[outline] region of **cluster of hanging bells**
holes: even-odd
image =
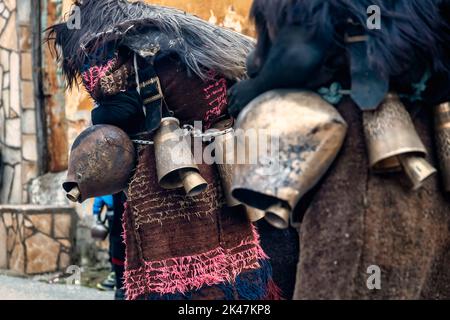
[[[183,134],[183,130],[181,129],[179,120],[173,117],[162,118],[159,129],[155,132],[154,143],[156,162],[156,169],[159,183],[162,188],[167,189],[174,189],[183,187],[187,196],[191,197],[196,196],[205,191],[207,187],[207,183],[200,174],[199,169],[195,162],[191,149],[191,144],[188,143],[187,136]]]
[[[416,131],[410,115],[396,94],[390,93],[376,111],[364,111],[364,128],[368,151],[370,165],[374,172],[388,172],[403,171],[408,179],[413,190],[419,190],[428,179],[438,172],[426,159],[428,153]],[[435,107],[434,114],[435,137],[440,170],[444,191],[450,193],[450,103],[446,102]]]
[[[133,143],[125,132],[118,127],[107,125],[95,125],[82,132],[75,141],[70,154],[68,174],[63,186],[69,200],[75,202],[82,202],[90,198],[119,192],[126,189],[134,168],[136,159],[136,153]],[[156,130],[153,141],[157,175],[160,186],[165,189],[171,189],[184,188],[187,196],[194,197],[206,190],[208,184],[201,175],[192,153],[191,144],[186,139],[194,137],[186,135],[185,131],[181,129],[179,120],[173,117],[166,117],[161,120],[160,127]],[[225,197],[228,207],[245,206],[231,196],[231,179],[235,168],[234,161],[230,156],[230,149],[225,147],[230,140],[234,138],[233,134],[225,130],[233,124],[229,119],[216,125],[216,128],[225,134],[218,134],[215,139],[216,151],[216,158],[229,159],[224,162],[218,161],[218,168],[221,178]],[[263,212],[253,208],[247,208],[249,220],[256,221],[263,217]],[[94,237],[99,238],[105,234],[104,225],[97,224],[92,230]]]
[[[437,171],[426,159],[428,153],[425,147],[416,131],[410,115],[398,96],[394,93],[390,93],[375,111],[363,111],[363,123],[370,166],[374,173],[381,173],[403,171],[409,179],[412,189],[415,190],[421,188],[425,181],[435,174]]]
[[[236,128],[246,130],[252,128],[265,129],[277,133],[280,140],[278,158],[272,161],[279,161],[279,171],[272,176],[264,174],[264,164],[260,163],[235,166],[232,178],[231,195],[237,200],[264,213],[266,220],[275,227],[282,229],[295,224],[293,214],[307,192],[312,189],[323,176],[339,152],[346,134],[347,125],[335,108],[327,103],[319,96],[311,92],[288,90],[275,90],[259,96],[245,108],[237,120]],[[363,111],[363,123],[370,168],[374,174],[403,171],[413,191],[420,189],[428,179],[438,171],[426,159],[428,152],[417,133],[410,115],[396,93],[389,93],[377,109],[372,111]],[[439,160],[445,191],[450,192],[450,103],[444,103],[435,108],[435,129]]]
[[[213,140],[217,166],[221,177],[224,193],[228,207],[246,206],[249,220],[253,222],[264,218],[274,227],[282,229],[295,224],[293,214],[303,198],[322,178],[340,151],[347,132],[347,124],[335,108],[313,92],[294,90],[273,90],[256,98],[241,112],[234,126],[235,131],[228,131],[234,122],[229,120],[216,124],[215,129],[224,134],[217,134]],[[97,125],[87,129],[75,140],[71,152],[67,179],[63,185],[69,199],[75,202],[82,202],[89,198],[118,192],[126,188],[135,165],[136,155],[133,143],[123,131],[116,127],[105,125]],[[410,115],[396,94],[390,92],[376,110],[363,112],[363,123],[370,167],[374,173],[404,172],[414,191],[438,171],[426,160],[428,153],[416,131]],[[187,196],[195,196],[207,189],[207,183],[202,177],[193,157],[191,148],[176,117],[161,119],[161,124],[154,136],[154,143],[158,181],[163,189],[184,188]],[[445,190],[450,193],[450,102],[436,106],[435,113],[436,141]],[[256,147],[258,162],[238,161],[239,156],[250,160],[249,150],[255,151],[255,145],[260,146],[261,141],[251,141],[246,137],[240,139],[234,134],[238,129],[245,133],[252,129],[258,132],[264,131],[265,135],[256,135],[257,139],[269,139],[263,144],[265,148]],[[239,154],[244,149],[245,155]]]
[[[75,202],[82,202],[87,199],[119,192],[126,188],[136,164],[136,151],[132,142],[127,134],[118,127],[107,125],[95,125],[82,132],[74,142],[70,155],[68,174],[63,186],[69,200]],[[156,167],[159,184],[165,189],[184,188],[188,196],[196,196],[206,189],[207,183],[201,176],[193,158],[189,144],[181,133],[179,122],[176,118],[163,118],[160,127],[154,135],[154,144],[156,160]]]
[[[160,126],[155,135],[154,140],[156,163],[156,169],[159,183],[162,188],[167,189],[172,189],[184,187],[187,196],[196,196],[205,191],[207,187],[207,183],[201,176],[198,167],[192,154],[191,144],[185,139],[202,139],[202,137],[195,137],[191,135],[186,135],[183,129],[181,130],[179,120],[173,118],[163,118]],[[246,206],[237,200],[231,195],[232,178],[236,167],[236,156],[234,140],[234,136],[232,132],[227,130],[233,123],[231,118],[218,123],[214,127],[218,132],[213,141],[214,145],[216,163],[218,169],[227,206],[229,207]],[[246,207],[247,215],[250,221],[254,222],[260,219],[264,216],[264,212],[252,207]]]

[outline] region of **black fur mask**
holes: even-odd
[[[359,22],[362,26],[366,26],[367,17],[367,8],[371,5],[377,5],[381,8],[382,22],[381,30],[365,30],[369,36],[368,47],[369,60],[373,67],[387,74],[394,75],[400,74],[412,66],[418,65],[427,65],[437,72],[450,72],[450,63],[448,55],[450,51],[450,35],[449,18],[445,19],[442,13],[444,5],[449,6],[449,0],[298,0],[254,0],[250,15],[255,21],[258,33],[257,58],[264,60],[264,54],[271,38],[286,24],[296,24],[301,25],[313,35],[324,38],[332,37],[339,45],[342,41],[341,26],[350,18]]]

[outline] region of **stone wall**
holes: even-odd
[[[3,169],[0,176],[0,203],[19,204],[28,202],[27,187],[30,180],[37,176],[37,153],[36,118],[34,100],[34,91],[32,79],[32,43],[30,26],[31,8],[31,0],[0,0],[0,117],[0,148],[1,154],[0,165]]]
[[[5,205],[0,207],[0,269],[8,269],[23,274],[36,274],[59,271],[64,271],[72,262],[72,255],[75,244],[75,228],[77,220],[77,215],[74,209],[70,207],[58,207],[25,205],[19,206]]]
[[[62,172],[58,173],[49,173],[32,180],[30,184],[29,193],[30,203],[34,205],[60,207],[73,207],[77,214],[76,231],[75,230],[76,243],[73,249],[72,254],[74,263],[81,266],[107,267],[109,258],[108,252],[109,244],[109,240],[102,241],[94,240],[91,236],[91,228],[95,222],[92,212],[93,202],[92,198],[80,204],[74,204],[67,199],[61,185],[66,178],[67,172]]]

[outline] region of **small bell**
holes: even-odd
[[[184,187],[185,191],[188,196],[195,196],[204,191],[207,187],[207,182],[201,176],[198,168],[194,161],[190,147],[184,137],[180,136],[181,130],[179,120],[172,117],[162,118],[160,127],[156,133],[154,139],[155,154],[157,175],[160,186],[165,189],[172,189]]]
[[[233,174],[237,166],[239,166],[237,159],[237,155],[236,140],[233,131],[230,131],[215,137],[214,142],[215,158],[221,181],[226,201],[228,207],[244,206],[244,205],[233,197],[231,193]],[[265,218],[265,212],[256,208],[245,206],[246,213],[249,221],[253,223]],[[214,129],[221,131],[224,131],[231,128],[233,124],[233,119],[229,118],[214,125]]]
[[[422,186],[425,180],[432,176],[437,171],[424,159],[427,155],[427,151],[416,130],[409,114],[397,94],[391,93],[390,92],[376,111],[367,111],[363,113],[363,123],[370,166],[373,171],[379,173],[383,173],[403,170],[411,181],[414,191]]]
[[[226,200],[227,206],[232,207],[242,205],[242,203],[235,199],[231,194],[232,180],[234,171],[239,164],[237,164],[237,158],[236,141],[234,133],[231,131],[215,137],[214,142],[215,158]],[[213,128],[222,131],[229,129],[233,123],[233,119],[230,119],[219,122]]]
[[[76,202],[80,202],[79,201],[81,194],[79,189],[77,185],[75,185],[66,195],[69,200],[76,203]]]

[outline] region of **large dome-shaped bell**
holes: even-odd
[[[127,187],[129,179],[135,166],[135,149],[133,144],[126,133],[117,127],[109,125],[96,125],[88,128],[79,135],[74,142],[70,154],[68,172],[66,180],[63,184],[64,189],[67,193],[67,198],[74,202],[82,202],[89,198],[113,194],[121,191]]]
[[[437,171],[426,161],[427,151],[416,130],[409,114],[396,93],[389,93],[376,111],[365,111],[363,114],[363,124],[370,165],[373,171],[379,173],[397,171],[403,170],[406,174],[410,181],[414,190],[420,188],[425,181]]]
[[[239,157],[247,159],[245,165],[239,165],[233,175],[232,195],[239,201],[253,207],[266,212],[266,220],[274,226],[282,229],[289,226],[292,211],[306,193],[315,186],[328,169],[340,150],[346,134],[347,126],[344,120],[335,108],[313,92],[294,90],[275,90],[266,93],[253,100],[241,113],[237,120],[235,127],[238,138],[238,151],[248,153]],[[251,137],[239,138],[240,134],[251,133],[256,133],[257,141],[252,141]],[[254,156],[256,151],[257,162],[251,160]]]
[[[188,196],[195,196],[204,191],[207,187],[207,183],[200,175],[198,167],[195,163],[192,153],[190,145],[187,141],[180,128],[180,124],[178,119],[172,117],[162,118],[160,127],[155,134],[154,141],[157,175],[160,186],[165,189],[172,189],[184,187],[185,191]]]

